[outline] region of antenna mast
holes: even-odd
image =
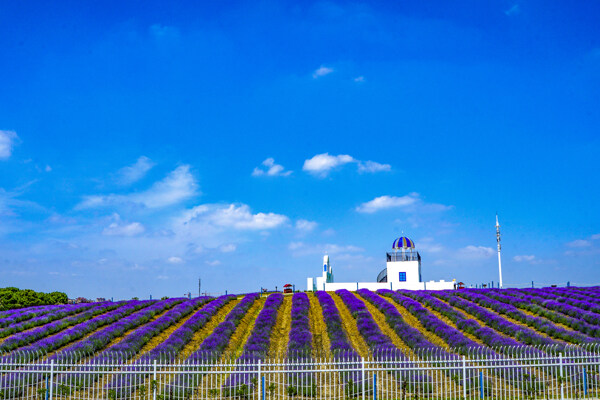
[[[498,216],[496,213],[496,234],[497,240],[498,258],[499,278],[499,287],[502,288],[503,286],[502,274],[501,263],[501,245],[500,240],[501,242],[500,226],[498,220]]]

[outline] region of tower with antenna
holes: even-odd
[[[503,286],[502,274],[501,263],[501,241],[500,226],[498,220],[498,214],[496,214],[496,231],[497,243],[498,257],[499,279],[499,287],[502,288]]]

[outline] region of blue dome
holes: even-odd
[[[393,242],[393,246],[391,247],[395,250],[406,249],[413,249],[416,247],[415,246],[414,242],[410,239],[406,237],[400,237]]]

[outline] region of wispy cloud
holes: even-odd
[[[288,245],[288,249],[296,256],[314,255],[318,254],[323,255],[323,254],[334,255],[353,253],[359,253],[364,252],[364,249],[360,247],[351,245],[323,244],[309,244],[302,242],[292,242]]]
[[[591,242],[588,240],[580,239],[578,239],[567,243],[567,246],[574,248],[578,248],[589,247],[591,246]]]
[[[475,260],[486,259],[492,257],[497,252],[493,248],[489,247],[481,246],[469,245],[465,247],[460,249],[459,248],[459,253],[462,258],[471,260]]]
[[[326,67],[324,66],[320,66],[319,68],[314,71],[312,76],[313,76],[314,79],[325,76],[333,72],[334,72],[333,68]]]
[[[118,184],[123,185],[129,185],[136,182],[144,177],[149,170],[155,166],[155,163],[145,156],[140,156],[134,164],[121,168],[117,173],[116,180]]]
[[[7,130],[0,130],[0,160],[5,160],[11,157],[13,148],[15,142],[18,138],[16,132]]]
[[[226,228],[238,230],[259,230],[272,229],[281,226],[289,220],[286,216],[273,213],[252,213],[249,206],[244,204],[239,205],[232,204],[228,205],[199,205],[185,212],[183,217],[179,220],[179,224],[183,226],[189,226],[198,225],[203,226],[207,225],[218,228]]]
[[[373,173],[392,170],[390,164],[383,164],[373,161],[364,161],[358,160],[351,156],[346,154],[336,155],[331,155],[328,153],[322,153],[304,161],[303,170],[315,176],[321,177],[325,177],[333,170],[347,164],[356,163],[359,173]]]
[[[357,212],[369,214],[388,209],[401,209],[405,211],[434,212],[440,212],[448,210],[452,208],[452,206],[442,205],[444,204],[427,203],[423,201],[418,193],[413,192],[403,196],[393,196],[385,195],[377,197],[356,207]]]
[[[138,193],[133,193],[125,195],[109,194],[111,195],[99,195],[85,196],[83,200],[76,208],[80,209],[97,208],[110,206],[131,204],[141,206],[148,208],[159,208],[174,205],[198,195],[198,186],[196,180],[190,171],[190,165],[184,165],[177,168],[170,173],[162,180],[154,183],[148,190]]]
[[[254,168],[253,173],[252,171],[252,176],[289,176],[293,171],[286,171],[282,165],[276,164],[273,158],[267,158],[262,162],[261,166]]]
[[[364,162],[359,162],[358,165],[358,171],[361,173],[373,173],[386,171],[390,171],[391,169],[391,165],[387,164],[383,164],[372,161],[366,161]]]
[[[295,228],[299,231],[303,233],[311,232],[312,231],[318,226],[318,223],[316,222],[303,219],[301,219],[296,221]]]
[[[109,236],[135,236],[140,234],[144,232],[145,230],[144,226],[138,222],[134,222],[127,224],[121,224],[114,222],[107,227],[103,230],[103,234]]]
[[[361,83],[365,82],[365,80],[364,76],[359,76],[355,78],[354,77],[354,82]]]
[[[518,15],[521,11],[519,4],[514,4],[514,5],[509,8],[509,9],[504,11],[505,15],[510,16],[514,15]]]
[[[370,201],[364,203],[357,207],[356,211],[363,213],[373,213],[382,210],[393,208],[404,208],[416,204],[419,200],[419,195],[416,193],[411,193],[402,197],[384,195],[384,196],[377,197]]]
[[[185,261],[181,258],[176,256],[172,256],[167,259],[167,261],[168,263],[173,264],[180,264],[184,262]]]
[[[535,255],[517,255],[513,257],[513,260],[517,262],[532,262],[536,260],[536,259]]]

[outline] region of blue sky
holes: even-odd
[[[454,279],[472,283],[498,281],[494,220],[497,211],[502,225],[504,282],[509,285],[546,284],[600,284],[600,228],[599,223],[600,29],[597,23],[600,7],[594,2],[581,3],[525,1],[401,2],[204,2],[62,2],[58,4],[25,1],[0,4],[0,286],[66,291],[70,296],[126,298],[183,294],[196,289],[198,276],[208,292],[246,292],[291,282],[304,289],[306,277],[319,274],[322,254],[328,251],[337,280],[373,280],[384,265],[386,251],[402,232],[414,240],[423,258],[424,279]]]

